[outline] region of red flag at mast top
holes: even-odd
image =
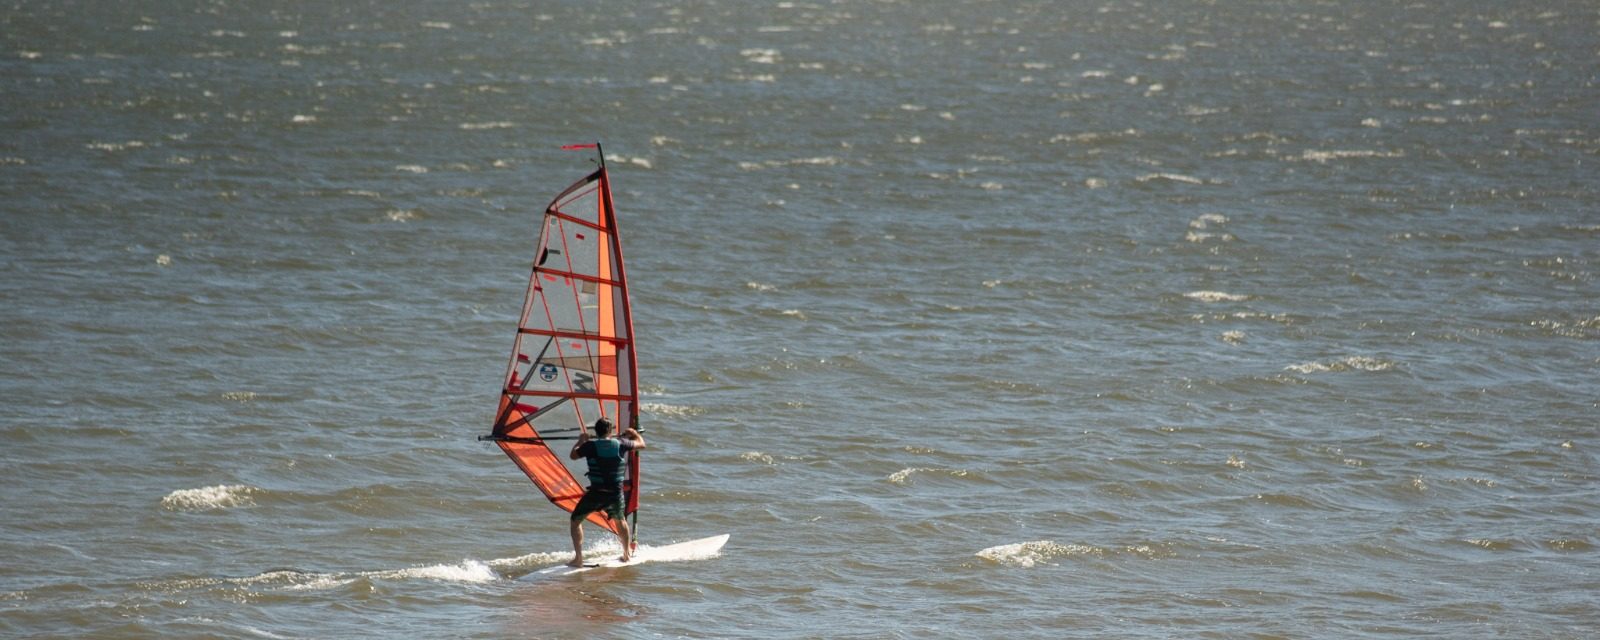
[[[602,170],[605,168],[605,160],[599,141],[594,143],[578,144],[572,144],[562,145],[560,149],[567,150],[581,150],[592,149],[596,150],[598,156],[598,163]]]

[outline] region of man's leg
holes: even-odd
[[[618,527],[618,536],[620,540],[622,549],[621,562],[627,562],[631,560],[632,552],[632,542],[631,529],[625,517],[617,519]]]
[[[584,563],[584,559],[582,547],[583,539],[583,533],[582,528],[583,518],[572,518],[570,524],[570,531],[575,554],[574,559],[566,564],[573,567],[581,567]]]

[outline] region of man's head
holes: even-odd
[[[594,424],[594,429],[597,436],[601,438],[607,437],[614,431],[614,424],[609,418],[599,418]]]

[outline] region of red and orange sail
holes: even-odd
[[[555,505],[570,512],[584,493],[586,462],[568,459],[579,429],[588,429],[600,417],[610,418],[621,432],[638,425],[637,367],[630,304],[616,219],[607,172],[602,153],[599,168],[558,195],[545,209],[531,276],[492,434],[482,439],[493,440]],[[639,463],[637,451],[629,455],[625,485],[626,511],[630,516],[638,510]],[[615,532],[618,526],[602,513],[594,513],[588,520]]]

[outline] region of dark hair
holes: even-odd
[[[599,418],[594,424],[594,428],[597,436],[604,437],[610,434],[614,429],[614,423],[608,418]]]

